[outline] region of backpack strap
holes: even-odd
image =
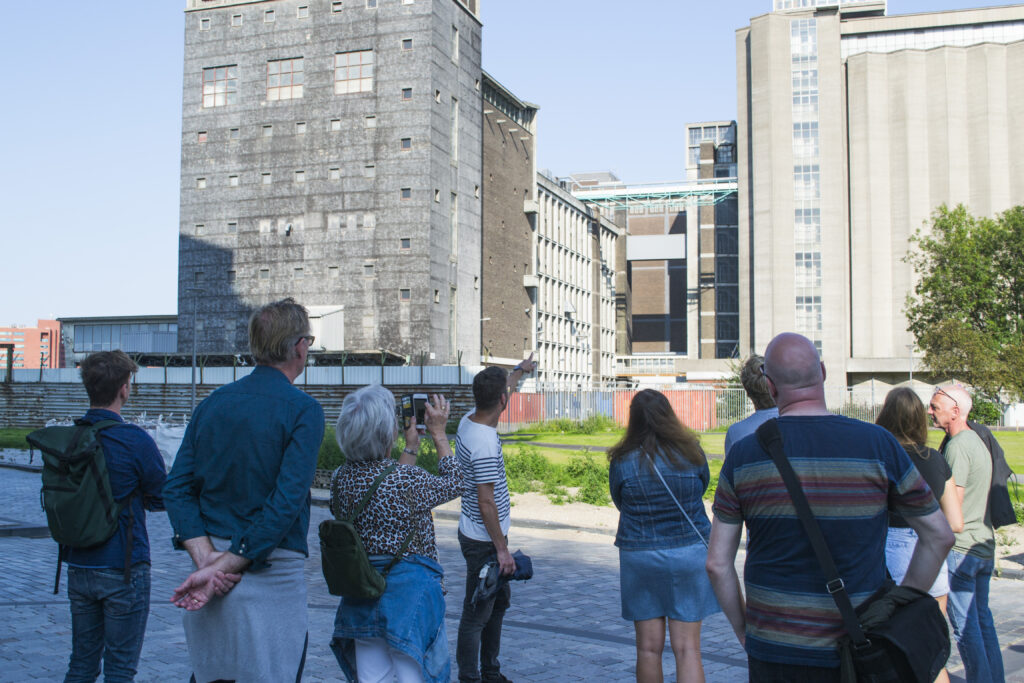
[[[814,516],[798,478],[785,454],[783,447],[783,439],[777,423],[777,419],[772,418],[757,428],[756,435],[761,447],[768,452],[776,466],[791,498],[798,516],[807,535],[826,580],[826,589],[833,599],[841,615],[845,630],[853,642],[855,648],[859,649],[870,644],[862,630],[844,583],[839,574],[818,523]]]
[[[141,489],[137,487],[133,491],[116,504],[116,508],[113,512],[117,517],[127,506],[129,515],[124,546],[124,559],[123,576],[125,585],[130,583],[131,569],[131,559],[134,542],[134,510],[132,506],[132,501],[134,497],[141,494]],[[110,427],[124,423],[116,420],[104,419],[91,424],[95,434]],[[94,461],[91,468],[95,476],[100,477]],[[76,420],[76,424],[91,426],[83,420]],[[112,511],[108,509],[108,516]]]
[[[397,462],[393,462],[387,467],[377,476],[358,504],[356,509],[348,516],[343,519],[352,523],[364,509],[386,476],[396,469],[398,464]]]

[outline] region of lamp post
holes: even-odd
[[[191,364],[191,382],[190,403],[189,420],[194,412],[196,402],[196,375],[197,353],[197,305],[198,295],[205,292],[204,289],[196,287],[186,288],[186,293],[191,293],[192,297],[192,341]]]
[[[913,354],[914,344],[908,344],[907,346],[909,354],[909,381],[912,389],[913,387]]]

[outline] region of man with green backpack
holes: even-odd
[[[102,667],[105,682],[134,680],[148,618],[150,595],[150,553],[144,510],[162,510],[161,492],[166,478],[165,464],[153,439],[142,428],[125,423],[120,413],[131,392],[131,375],[139,368],[123,351],[96,352],[81,362],[81,377],[90,401],[90,409],[71,427],[49,427],[29,434],[28,441],[43,452],[42,499],[51,534],[60,545],[58,580],[61,560],[68,564],[68,590],[72,620],[72,651],[65,682],[95,681]]]

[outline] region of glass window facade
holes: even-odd
[[[275,60],[267,62],[267,101],[273,101],[301,98],[303,96],[304,66],[302,57],[293,59]]]
[[[202,85],[203,103],[204,108],[224,106],[235,103],[237,99],[237,65],[225,65],[227,66],[213,67],[203,69],[203,81]]]
[[[335,94],[346,94],[372,91],[373,85],[374,56],[372,50],[337,53],[334,60],[335,74]]]
[[[820,159],[818,97],[818,53],[816,20],[811,17],[791,20],[791,76],[793,128],[792,137],[793,160],[794,237],[795,247],[794,262],[795,330],[812,340],[820,350],[822,337],[821,272]],[[776,10],[780,3],[814,1],[810,0],[776,0]]]

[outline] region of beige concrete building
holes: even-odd
[[[909,239],[939,205],[963,203],[976,215],[990,216],[1024,201],[1024,45],[1024,5],[885,17],[885,3],[874,0],[776,0],[774,12],[751,19],[750,26],[737,31],[739,232],[741,349],[762,350],[773,335],[789,329],[807,335],[819,346],[834,384],[854,384],[871,376],[901,382],[917,364],[902,308],[913,285],[911,268],[904,261]]]

